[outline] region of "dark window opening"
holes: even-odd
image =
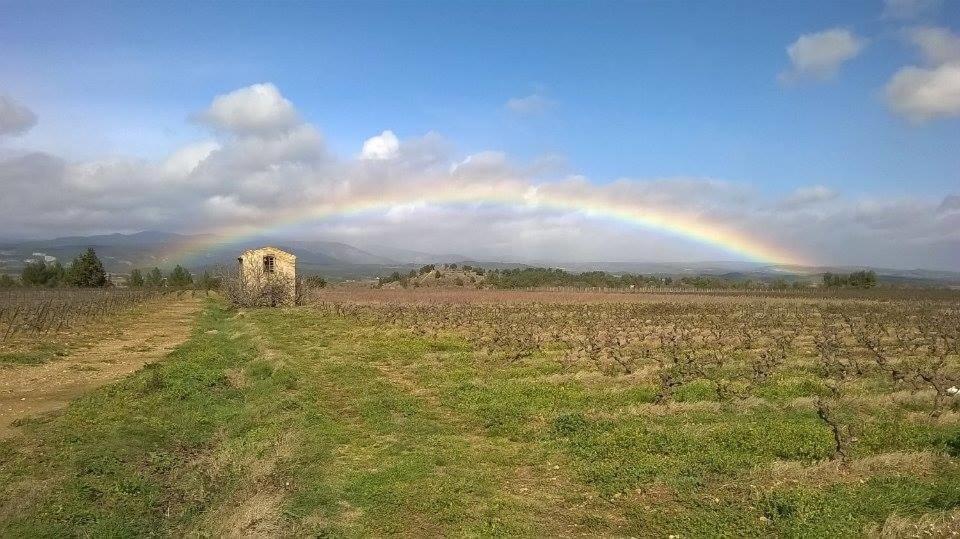
[[[275,259],[273,255],[268,255],[263,257],[263,267],[265,273],[275,273]]]

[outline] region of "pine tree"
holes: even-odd
[[[47,265],[43,259],[39,259],[29,263],[23,268],[21,276],[21,282],[26,285],[35,286],[45,286],[50,288],[58,286],[67,282],[67,278],[66,271],[60,262],[56,261],[52,264]]]
[[[55,261],[52,265],[48,266],[47,273],[47,286],[50,287],[58,286],[67,282],[67,271],[59,261]]]
[[[172,287],[181,288],[185,288],[193,284],[193,278],[189,271],[178,264],[170,274],[168,278],[168,284]]]
[[[45,262],[41,259],[40,259],[27,263],[23,268],[21,274],[21,280],[25,285],[38,286],[42,286],[46,284],[47,276],[47,270]]]
[[[158,267],[154,267],[148,274],[146,278],[145,284],[150,287],[158,288],[163,286],[164,282],[163,275],[161,271]]]
[[[133,287],[143,287],[145,283],[142,273],[139,269],[133,269],[130,274],[128,281],[128,286]]]
[[[67,281],[71,286],[84,287],[102,287],[107,285],[107,277],[102,263],[92,248],[88,248],[85,252],[75,258],[67,272]]]

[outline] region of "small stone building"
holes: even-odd
[[[298,294],[298,283],[296,265],[296,256],[275,247],[268,246],[259,248],[247,250],[238,257],[238,272],[240,280],[244,287],[254,294],[263,295],[268,302],[273,305],[283,304],[288,305],[296,305]]]

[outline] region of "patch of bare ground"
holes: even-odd
[[[202,307],[202,300],[196,298],[167,296],[137,310],[138,316],[118,317],[108,333],[91,334],[87,346],[70,352],[58,360],[38,365],[6,366],[0,370],[0,437],[10,436],[14,431],[16,422],[29,416],[62,408],[77,396],[131,374],[147,364],[160,360],[189,337],[195,317]]]
[[[255,447],[243,448],[241,456],[236,453],[237,448],[224,447],[221,452],[211,458],[210,466],[217,469],[243,470],[240,484],[231,496],[214,511],[210,511],[207,516],[190,535],[229,537],[273,537],[284,534],[285,517],[281,509],[288,485],[281,484],[274,478],[279,462],[292,456],[299,445],[299,434],[286,432]]]
[[[940,539],[955,538],[960,538],[960,508],[949,511],[930,513],[919,516],[890,515],[881,526],[868,530],[866,534],[869,537],[887,539],[911,537],[909,538],[936,538]]]
[[[929,451],[917,452],[893,452],[859,458],[846,463],[837,460],[825,461],[809,466],[793,461],[776,461],[760,472],[757,480],[758,484],[774,487],[804,485],[802,486],[823,488],[833,484],[863,482],[875,476],[895,474],[913,477],[931,476],[952,462],[947,456]]]

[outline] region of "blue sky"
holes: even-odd
[[[954,113],[914,121],[890,107],[884,90],[899,69],[922,64],[918,50],[905,35],[920,26],[960,33],[960,4],[950,1],[894,0],[911,8],[909,13],[891,14],[891,7],[880,1],[812,2],[214,2],[0,2],[0,92],[26,104],[40,119],[29,133],[0,142],[10,148],[48,151],[68,160],[94,160],[107,155],[159,160],[179,147],[210,136],[208,127],[191,120],[217,96],[257,83],[273,83],[307,123],[317,127],[329,152],[346,157],[356,154],[365,140],[389,128],[402,140],[432,132],[442,135],[460,157],[487,150],[502,151],[519,163],[554,158],[563,173],[583,175],[598,186],[622,178],[703,177],[735,182],[771,200],[815,184],[849,197],[927,197],[935,201],[960,191],[960,121]],[[786,49],[802,35],[841,28],[860,41],[860,51],[840,64],[832,76],[783,81],[781,75],[792,68]],[[512,110],[507,102],[526,98],[531,110]]]
[[[874,2],[652,2],[618,3],[507,2],[247,3],[232,4],[227,11],[223,3],[4,3],[2,72],[10,93],[34,97],[34,109],[50,108],[97,132],[90,143],[150,155],[168,151],[174,144],[198,136],[183,120],[215,95],[253,82],[272,81],[314,122],[322,127],[334,149],[350,151],[371,134],[390,128],[401,136],[436,131],[453,138],[464,152],[495,148],[530,158],[543,153],[565,154],[571,167],[601,181],[624,176],[704,175],[747,180],[775,191],[810,182],[881,191],[928,189],[933,193],[960,182],[960,125],[954,120],[912,126],[885,108],[880,91],[893,72],[916,56],[896,38],[902,24],[881,18],[882,3]],[[784,87],[776,77],[788,64],[785,47],[800,34],[838,25],[871,37],[871,46],[831,82]],[[557,104],[536,118],[517,118],[501,107],[508,99],[538,93]],[[960,10],[955,3],[939,10],[938,23],[957,28]]]

